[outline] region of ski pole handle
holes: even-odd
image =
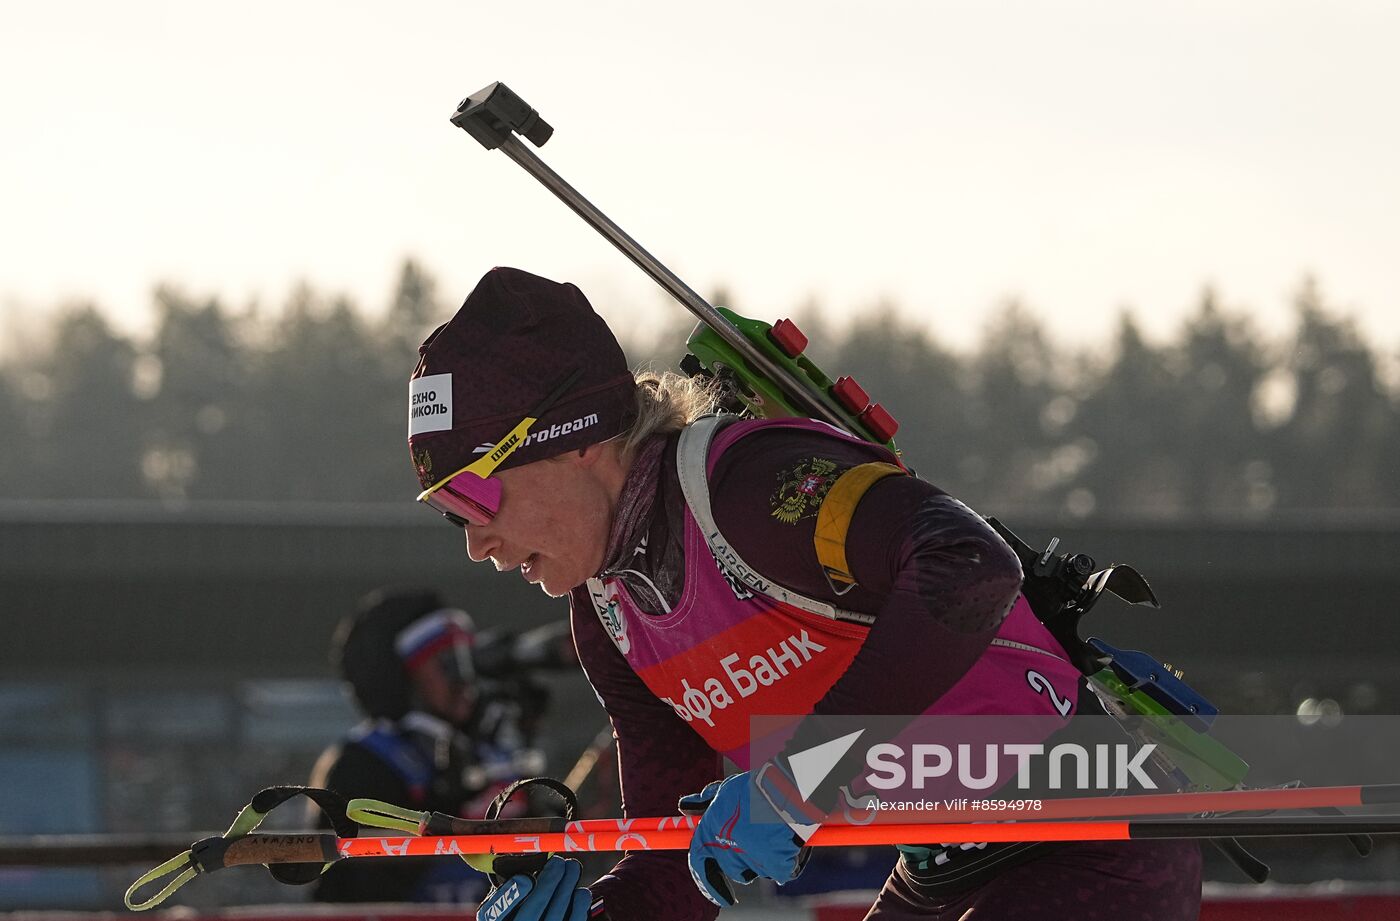
[[[285,863],[312,863],[323,864],[339,859],[338,838],[333,834],[256,834],[230,839],[217,836],[203,839],[190,846],[192,861],[201,872],[208,872],[225,867]]]
[[[230,838],[215,836],[198,840],[187,850],[142,875],[125,892],[124,903],[131,911],[145,911],[158,905],[197,875],[232,866],[293,863],[325,864],[339,859],[338,840],[334,834],[253,834]],[[139,898],[142,892],[157,886],[162,887],[153,895],[145,899]]]

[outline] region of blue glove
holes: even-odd
[[[551,856],[534,878],[523,874],[514,875],[490,893],[476,913],[477,921],[587,921],[592,896],[588,889],[578,886],[582,868],[578,861]]]
[[[736,902],[729,880],[747,885],[761,876],[784,884],[796,878],[806,861],[805,842],[819,826],[822,818],[798,798],[791,777],[774,762],[761,766],[753,782],[748,771],[708,784],[701,793],[685,796],[678,802],[682,814],[702,814],[690,843],[688,858],[690,872],[701,893],[718,906],[729,907]]]

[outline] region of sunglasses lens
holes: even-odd
[[[450,522],[460,525],[464,522],[476,525],[483,525],[491,521],[499,510],[501,493],[501,482],[493,477],[483,478],[471,472],[463,471],[422,498],[424,502],[447,517]]]

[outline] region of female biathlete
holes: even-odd
[[[713,414],[706,390],[678,376],[633,375],[614,336],[578,289],[507,267],[486,273],[455,316],[426,339],[410,384],[410,450],[426,503],[464,529],[469,557],[521,575],[553,597],[568,595],[579,660],[614,726],[625,817],[704,811],[688,852],[632,852],[588,888],[580,885],[578,862],[553,857],[535,877],[515,877],[488,897],[477,916],[490,921],[709,919],[734,900],[732,885],[764,877],[785,883],[800,873],[805,841],[840,793],[797,796],[785,754],[750,764],[749,719],[761,715],[1069,714],[1076,700],[1078,674],[1020,594],[1021,568],[1013,552],[977,514],[935,486],[910,474],[885,450],[812,420],[747,420]],[[869,918],[1194,920],[1200,902],[1200,854],[1194,841],[903,848]],[[834,520],[844,566],[819,557],[814,538],[822,518],[828,541]],[[725,756],[742,770],[725,779]]]

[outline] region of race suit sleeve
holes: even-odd
[[[967,672],[990,643],[1018,595],[1021,579],[1020,561],[1002,539],[975,512],[940,489],[914,476],[891,476],[877,482],[858,503],[847,537],[845,553],[858,587],[838,597],[820,569],[813,542],[817,513],[826,491],[845,469],[883,458],[872,447],[846,442],[818,432],[777,429],[743,438],[723,453],[711,479],[714,515],[720,529],[748,564],[782,585],[847,609],[877,615],[854,660],[813,709],[817,715],[915,715],[923,712]]]
[[[632,670],[602,628],[585,590],[577,588],[571,595],[571,617],[575,644],[584,672],[610,718],[616,742],[623,817],[676,815],[678,799],[721,777],[721,759],[667,704],[656,698]],[[600,901],[609,921],[654,921],[662,918],[680,921],[713,921],[719,909],[704,898],[691,880],[684,851],[667,852],[632,852],[590,887],[596,902]]]

